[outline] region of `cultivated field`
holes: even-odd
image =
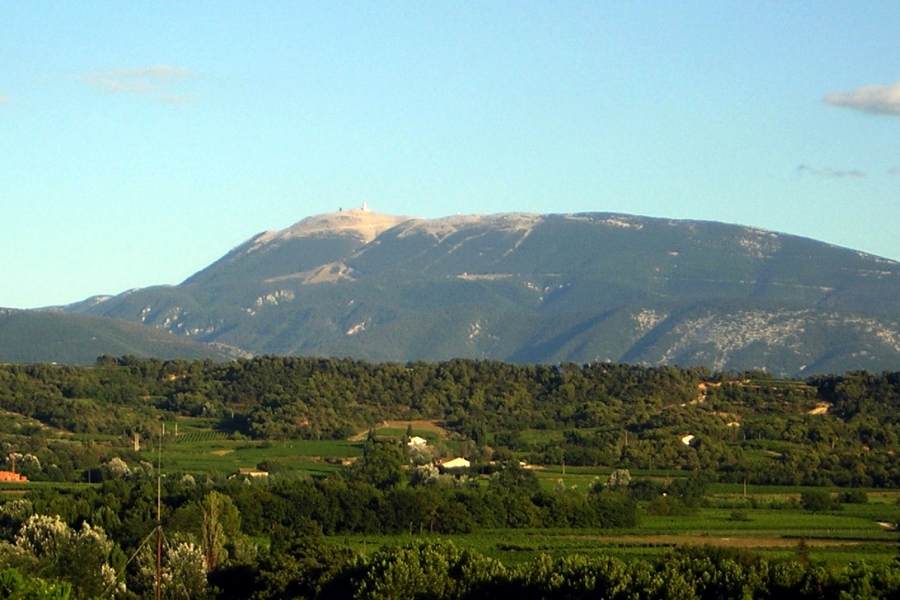
[[[836,565],[863,559],[873,563],[893,561],[898,552],[898,534],[879,526],[875,518],[891,517],[896,521],[900,516],[900,507],[895,503],[872,503],[830,513],[810,513],[797,509],[746,509],[747,521],[733,521],[730,509],[702,508],[690,516],[660,517],[643,514],[636,528],[624,530],[548,529],[488,530],[470,534],[446,536],[424,534],[384,536],[334,536],[331,540],[338,545],[348,543],[359,550],[372,551],[382,546],[404,544],[415,538],[434,538],[451,539],[458,546],[477,550],[507,563],[523,562],[541,553],[557,556],[604,553],[624,558],[656,555],[687,546],[706,546],[750,551],[771,558],[804,555],[810,559]]]
[[[839,493],[839,488],[813,488],[798,486],[748,485],[725,483],[710,484],[702,506],[688,515],[660,516],[648,514],[646,502],[640,503],[639,525],[631,529],[504,529],[440,536],[418,531],[401,535],[338,535],[328,538],[332,544],[346,544],[368,553],[381,547],[407,543],[414,538],[448,538],[461,547],[474,549],[508,563],[525,562],[541,552],[554,556],[606,553],[623,558],[657,555],[690,546],[708,546],[751,551],[769,557],[803,556],[835,565],[863,558],[871,562],[893,561],[898,554],[898,533],[890,527],[900,520],[900,490],[867,489],[868,503],[841,505],[840,510],[813,512],[802,510],[797,502],[804,491],[816,489]],[[344,440],[307,440],[257,441],[216,431],[213,421],[199,418],[179,418],[176,437],[174,423],[168,424],[162,447],[163,473],[228,476],[243,468],[266,469],[271,477],[256,485],[270,485],[278,478],[321,476],[341,471],[361,455],[369,430],[361,431]],[[545,489],[565,488],[586,493],[595,484],[606,481],[612,467],[577,467],[558,465],[527,465]],[[461,443],[434,421],[386,421],[373,428],[376,438],[402,438],[411,426],[412,434],[422,437],[448,455],[458,450]],[[649,479],[665,484],[690,474],[683,470],[631,470],[632,478]],[[80,434],[66,438],[127,448],[127,439]],[[156,464],[158,440],[145,440],[139,455],[142,460]],[[84,483],[30,482],[28,488],[82,487]],[[22,485],[0,484],[0,494],[23,494]],[[488,477],[474,475],[469,477],[486,486]],[[526,432],[530,435],[548,436],[548,432]]]

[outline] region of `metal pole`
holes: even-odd
[[[156,571],[155,594],[156,600],[161,600],[161,567],[162,545],[161,508],[161,457],[162,435],[160,433],[158,449],[157,489],[157,507],[156,530],[156,540],[157,544],[156,555]]]

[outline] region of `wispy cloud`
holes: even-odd
[[[801,175],[807,175],[824,178],[861,178],[866,176],[865,172],[855,169],[836,169],[829,167],[815,167],[805,164],[801,164],[796,167],[796,172]]]
[[[160,95],[158,98],[159,101],[168,104],[177,105],[181,105],[190,103],[194,101],[194,96],[186,94],[170,94],[168,95]]]
[[[171,92],[172,88],[176,86],[179,82],[193,76],[193,71],[181,67],[164,65],[124,69],[114,69],[87,73],[80,75],[78,79],[91,86],[106,93],[115,94],[135,94],[153,96],[158,100],[165,102],[180,96]]]
[[[0,94],[0,105],[5,104],[7,104],[10,100],[10,98],[8,96]]]
[[[824,101],[832,106],[844,107],[875,114],[900,116],[900,81],[891,85],[873,85],[863,86],[850,91],[829,93],[824,97]]]
[[[890,175],[900,176],[900,166],[896,166],[888,169],[887,173]]]

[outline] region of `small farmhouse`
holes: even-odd
[[[251,468],[240,468],[237,475],[239,476],[257,478],[265,478],[269,476],[269,474],[267,471]]]
[[[28,481],[27,477],[13,471],[0,471],[0,482],[7,482],[24,483]]]
[[[471,465],[470,461],[466,459],[461,457],[456,457],[458,458],[448,459],[440,462],[440,467],[446,470],[449,469],[456,469],[469,468]]]
[[[409,441],[407,442],[407,446],[414,449],[419,449],[423,448],[427,446],[427,439],[417,436],[409,437]]]

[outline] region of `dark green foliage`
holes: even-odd
[[[740,510],[732,510],[729,517],[731,521],[741,522],[748,522],[752,520],[746,511]]]
[[[714,500],[704,496],[711,476],[730,481],[781,480],[893,485],[898,481],[897,448],[899,388],[895,374],[856,373],[801,382],[776,381],[761,375],[711,375],[703,371],[606,365],[516,366],[484,361],[454,361],[442,364],[374,365],[345,360],[263,358],[229,364],[105,358],[92,368],[48,366],[0,366],[0,405],[23,424],[3,431],[3,450],[33,455],[28,462],[36,477],[49,477],[49,464],[77,479],[80,469],[108,473],[109,448],[129,460],[135,474],[86,487],[31,487],[25,504],[2,511],[0,530],[7,542],[30,513],[58,514],[73,528],[85,522],[102,527],[116,544],[111,559],[118,568],[155,526],[155,483],[139,465],[140,455],[123,450],[128,435],[161,417],[202,413],[226,431],[192,433],[225,438],[236,430],[253,435],[325,437],[376,425],[384,419],[432,419],[449,430],[438,442],[479,461],[466,475],[420,478],[414,486],[405,445],[371,433],[354,467],[308,480],[276,473],[264,483],[217,477],[164,478],[163,523],[168,535],[201,537],[205,500],[222,493],[217,568],[210,574],[211,594],[224,598],[347,597],[376,590],[399,595],[417,585],[437,598],[742,597],[887,597],[897,590],[896,568],[854,566],[836,573],[810,564],[808,548],[797,555],[801,562],[767,562],[749,556],[709,551],[627,563],[606,557],[542,559],[520,566],[505,566],[476,554],[437,546],[382,549],[364,558],[337,546],[335,536],[358,534],[463,534],[488,529],[634,527],[642,501],[650,514],[685,515]],[[602,484],[548,485],[549,472],[521,467],[520,459],[551,452],[556,447],[555,466],[579,451],[618,470],[616,489]],[[47,430],[41,423],[76,432],[103,432],[118,441],[106,446]],[[650,460],[659,467],[683,470],[625,482],[624,469],[646,467]],[[837,508],[830,494],[805,493],[803,505],[811,511]],[[811,416],[805,412],[822,400],[853,408]],[[74,572],[48,571],[49,576],[66,578],[77,592],[86,588]],[[714,382],[702,403],[694,403],[700,382]],[[841,501],[864,499],[856,488],[839,495]],[[729,525],[739,529],[743,508],[733,511]],[[687,447],[680,440],[689,431],[701,442]],[[466,437],[471,433],[484,442],[478,446]],[[726,423],[740,417],[740,429]],[[251,442],[288,447],[290,443]]]
[[[354,479],[374,486],[380,489],[390,488],[400,483],[403,478],[402,467],[408,463],[405,447],[399,443],[391,441],[377,442],[370,438],[364,446],[363,456],[355,463],[348,472],[348,476]]]
[[[818,388],[820,396],[825,400],[833,404],[833,411],[845,418],[850,418],[858,415],[884,412],[888,413],[900,411],[900,372],[886,373],[879,375],[862,372],[852,372],[839,376],[821,376],[812,379],[810,383]],[[872,441],[878,441],[876,434]]]
[[[709,475],[694,474],[691,476],[673,481],[666,489],[668,495],[678,499],[685,505],[690,507],[694,507],[698,506],[704,495],[710,479]]]
[[[320,527],[313,521],[301,521],[292,529],[280,529],[274,537],[272,545],[259,559],[255,581],[246,577],[249,573],[246,568],[237,571],[231,569],[215,576],[214,581],[222,591],[220,598],[247,598],[251,591],[257,591],[255,597],[262,599],[287,598],[314,598],[327,587],[334,589],[341,573],[353,564],[356,558],[351,552],[327,545]],[[242,582],[237,576],[243,573],[245,577]]]
[[[529,494],[534,494],[540,491],[540,486],[537,478],[535,474],[519,465],[517,461],[512,460],[500,464],[499,469],[494,474],[491,480],[491,485],[497,489],[502,490],[516,489]]]
[[[5,569],[0,572],[0,598],[7,600],[69,600],[72,596],[71,586],[63,582],[49,582],[39,578],[29,577],[24,576],[15,569]]]
[[[383,599],[404,598],[426,598],[438,600],[513,598],[552,600],[602,598],[616,600],[635,598],[693,600],[736,598],[777,599],[787,597],[806,599],[858,598],[893,599],[900,590],[900,568],[896,565],[871,566],[857,562],[834,572],[792,561],[769,561],[746,554],[712,549],[682,549],[653,561],[624,561],[602,555],[594,557],[574,556],[556,559],[545,556],[511,567],[450,544],[419,543],[396,548],[387,548],[355,561],[337,560],[341,564],[324,583],[313,573],[314,587],[286,588],[279,582],[258,591],[258,597],[355,598]],[[281,577],[303,576],[310,570],[300,567],[283,573]]]
[[[156,420],[176,416],[202,416],[216,421],[221,432],[206,435],[243,435],[261,439],[335,439],[387,419],[434,419],[461,438],[470,438],[470,457],[486,452],[496,461],[616,467],[628,469],[673,469],[710,473],[725,481],[786,484],[889,487],[900,485],[900,462],[891,454],[900,442],[900,375],[857,373],[799,381],[774,380],[767,376],[713,375],[699,369],[651,368],[609,364],[521,366],[485,361],[454,360],[446,363],[370,364],[344,359],[260,358],[229,363],[166,361],[106,357],[91,369],[48,365],[0,366],[0,408],[22,416],[24,423],[0,423],[0,431],[8,434],[4,452],[30,453],[39,461],[19,465],[31,479],[96,481],[111,453],[98,446],[66,444],[39,425],[43,424],[73,432],[115,435],[122,444],[135,432],[152,439]],[[831,402],[834,408],[827,414],[806,414],[818,402]],[[703,404],[698,404],[698,386],[708,384]],[[688,431],[696,437],[689,447],[679,441]],[[285,465],[272,460],[273,472]],[[115,454],[133,460],[127,450]]]
[[[482,596],[487,590],[495,587],[504,569],[498,562],[467,551],[460,551],[454,545],[434,544],[419,544],[380,552],[371,557],[350,582],[356,597],[389,600],[397,598],[461,598]]]
[[[688,515],[695,511],[695,507],[686,505],[680,498],[661,495],[656,497],[647,505],[646,510],[648,514],[658,516],[671,516]]]
[[[644,501],[650,501],[661,495],[663,490],[663,486],[655,481],[646,479],[637,479],[631,481],[628,488],[628,492],[635,500]]]
[[[597,516],[596,524],[601,527],[616,528],[634,527],[637,523],[637,516],[636,503],[626,492],[601,491],[589,494],[589,502]]]
[[[825,511],[830,510],[839,506],[831,494],[824,490],[806,490],[801,493],[800,504],[805,510],[812,511]]]
[[[866,504],[868,501],[868,496],[864,490],[853,489],[844,491],[841,492],[838,497],[838,501],[842,503],[853,504]]]
[[[634,501],[627,492],[597,489],[587,494],[568,491],[529,493],[527,481],[521,489],[430,485],[415,487],[394,486],[383,490],[352,478],[334,477],[322,480],[286,481],[270,485],[223,482],[214,491],[229,496],[241,518],[226,527],[229,536],[247,535],[272,540],[254,553],[233,553],[209,574],[210,598],[420,598],[483,599],[503,597],[544,599],[601,598],[816,598],[894,598],[900,590],[900,562],[872,567],[862,562],[831,570],[809,563],[808,550],[800,549],[797,560],[766,560],[746,552],[681,548],[657,559],[625,561],[600,554],[555,558],[543,556],[513,566],[446,543],[414,543],[398,547],[388,546],[361,556],[323,537],[338,532],[459,532],[458,524],[466,520],[476,528],[502,528],[529,521],[529,526],[576,527],[627,527],[634,524]],[[101,523],[117,544],[118,566],[152,528],[154,487],[137,482],[117,481],[73,491],[34,490],[28,495],[38,513],[60,512],[71,526],[85,520]],[[207,483],[192,484],[171,480],[163,486],[164,528],[173,539],[191,532],[196,526],[191,516],[214,489]],[[0,571],[0,590],[41,588],[46,584],[13,573]],[[15,598],[68,598],[67,586],[46,585],[67,593],[54,595],[0,595]],[[678,488],[695,491],[702,484],[695,481]],[[83,565],[87,556],[66,562]],[[64,578],[78,579],[71,571],[65,571]],[[679,501],[675,495],[656,498]]]

